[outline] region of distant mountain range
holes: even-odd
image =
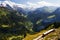
[[[0,1],[0,6],[2,7],[6,7],[12,10],[16,10],[23,13],[23,12],[28,13],[26,12],[34,11],[36,12],[37,10],[37,13],[39,9],[42,13],[42,11],[46,12],[50,12],[50,13],[56,10],[58,8],[54,6],[46,6],[35,8],[35,10],[32,8],[33,9],[27,8],[22,8],[21,5],[22,4],[18,4],[10,1],[4,0],[6,1],[2,0],[4,1]]]
[[[44,6],[33,9],[32,10],[28,8],[22,8],[20,4],[17,4],[13,2],[9,1],[1,1],[0,6],[1,7],[5,7],[10,10],[14,10],[19,12],[23,14],[27,14],[28,19],[32,22],[35,23],[39,20],[43,20],[40,22],[45,26],[48,24],[52,23],[56,21],[56,22],[60,22],[60,7],[52,6]],[[44,28],[43,26],[42,28]],[[40,30],[40,29],[39,28],[39,30]]]

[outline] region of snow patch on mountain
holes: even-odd
[[[58,4],[45,2],[46,1],[42,1],[35,3],[28,2],[25,4],[20,4],[13,2],[10,1],[10,0],[6,0],[4,1],[0,1],[0,4],[1,4],[5,7],[7,3],[11,8],[15,9],[14,6],[16,7],[20,7],[24,9],[32,9],[30,10],[34,9],[46,6],[51,6],[60,7],[60,5]],[[2,5],[0,5],[0,6],[1,6]]]

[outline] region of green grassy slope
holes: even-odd
[[[60,38],[60,26],[59,28],[55,28],[57,29],[53,32],[47,35],[42,39],[45,40],[59,40]],[[28,35],[23,39],[26,40],[32,40],[41,35],[45,32],[49,30],[43,30],[40,32],[32,35]]]

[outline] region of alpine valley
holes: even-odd
[[[42,5],[41,7],[40,6],[39,7],[35,7],[35,6],[31,7],[28,6],[28,7],[24,7],[24,6],[22,7],[21,4],[18,4],[10,1],[4,0],[3,2],[2,0],[0,1],[0,33],[1,35],[0,35],[0,40],[2,40],[7,37],[7,36],[8,38],[11,37],[13,34],[14,36],[21,35],[23,37],[20,40],[22,40],[23,38],[26,37],[27,34],[28,32],[29,34],[34,34],[34,33],[40,32],[41,30],[49,28],[49,26],[51,26],[50,28],[58,28],[60,26],[60,6],[49,5],[49,3],[46,4],[45,2],[42,1],[41,3],[45,3],[44,5]],[[50,6],[47,6],[47,4]],[[8,40],[7,38],[6,40]],[[54,25],[52,26],[52,25]],[[8,36],[10,36],[8,37]],[[4,36],[3,36],[4,35]]]

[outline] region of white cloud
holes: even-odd
[[[35,8],[37,4],[29,2],[28,1],[26,6],[29,8]]]
[[[55,3],[51,3],[43,1],[38,2],[36,3],[28,2],[25,4],[19,4],[12,2],[9,1],[9,2],[6,0],[5,2],[11,5],[11,6],[15,5],[19,7],[26,8],[33,9],[45,6],[56,6],[60,7],[60,5]],[[1,2],[0,1],[0,3],[1,3]]]
[[[0,0],[1,1],[11,1],[9,0]]]
[[[26,8],[33,9],[45,6],[55,6],[60,7],[60,5],[55,3],[50,3],[45,1],[41,1],[36,3],[28,2],[25,4],[17,4],[13,2],[11,2],[9,1],[9,2],[11,5],[15,5],[19,7]],[[7,3],[8,1],[6,0]]]
[[[28,2],[25,4],[17,4],[13,2],[12,6],[13,5],[15,5],[19,7],[26,8],[33,9],[45,6],[59,6],[59,4],[51,3],[43,1],[41,1],[36,3]]]
[[[58,4],[46,2],[44,1],[40,1],[42,2],[37,2],[37,5],[44,6],[60,6]]]
[[[31,8],[36,8],[46,6],[55,6],[59,7],[59,4],[52,3],[44,2],[46,1],[42,1],[35,3],[27,2],[28,6],[26,4],[27,7],[33,9]]]
[[[26,5],[22,4],[16,4],[16,6],[24,8],[26,8]]]
[[[36,3],[28,2],[25,4],[17,4],[18,7],[26,8],[33,9],[45,6],[55,6],[60,7],[59,4],[46,2],[45,1],[41,1]]]

